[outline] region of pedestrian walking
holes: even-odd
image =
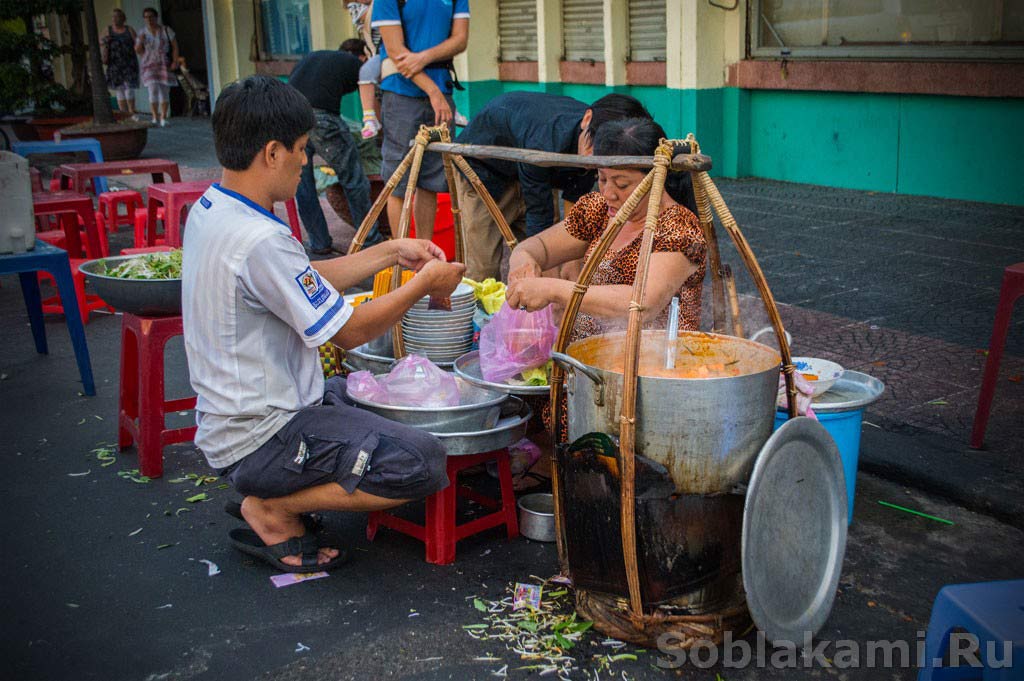
[[[142,84],[147,88],[154,122],[162,127],[166,127],[169,110],[169,89],[177,81],[169,72],[177,68],[179,51],[174,30],[159,23],[157,10],[147,6],[142,13],[146,24],[139,33],[135,43],[135,50],[139,57]]]
[[[103,64],[107,66],[106,75],[107,86],[115,94],[119,111],[135,115],[135,91],[139,86],[139,63],[134,48],[137,36],[136,31],[126,23],[126,15],[122,9],[114,8],[112,12],[112,23],[108,26],[105,34],[101,39],[101,53]]]

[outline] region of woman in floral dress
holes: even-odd
[[[112,22],[101,39],[101,51],[103,63],[107,66],[106,79],[108,88],[114,92],[120,111],[135,115],[135,91],[139,86],[139,64],[134,48],[137,35],[134,29],[126,23],[126,14],[119,8],[114,8],[112,15]]]
[[[139,57],[142,84],[147,88],[154,122],[162,127],[166,126],[169,108],[169,89],[176,81],[169,71],[177,68],[179,52],[174,31],[158,22],[158,11],[148,6],[143,12],[146,24],[139,33],[135,43],[135,50]]]

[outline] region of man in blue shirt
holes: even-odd
[[[440,105],[446,105],[450,114],[455,108],[451,95],[453,85],[451,59],[466,49],[469,29],[469,0],[376,0],[373,7],[372,27],[379,30],[383,41],[382,120],[384,130],[381,175],[386,178],[392,174],[409,150],[409,145],[422,125],[449,124],[438,114]],[[416,189],[414,212],[418,238],[428,239],[432,237],[437,192],[447,191],[441,156],[428,152],[424,157]],[[397,227],[406,191],[407,175],[394,191],[387,208],[390,224]],[[425,91],[413,83],[412,79],[420,73],[426,74],[437,86],[444,101],[434,103]],[[398,71],[387,76],[389,69]]]

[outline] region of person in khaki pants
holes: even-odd
[[[625,118],[652,118],[638,100],[626,95],[612,94],[601,98],[589,106],[572,98],[543,93],[510,92],[493,99],[475,115],[457,139],[458,143],[504,146],[560,153],[590,155],[593,136],[604,123]],[[577,168],[548,168],[502,160],[466,158],[495,200],[518,241],[536,234],[556,223],[559,218],[552,195],[553,190],[560,190],[565,201],[574,202],[592,190],[596,177],[596,172]],[[478,193],[461,173],[456,173],[456,189],[467,238],[467,276],[478,281],[490,277],[498,278],[505,248],[502,235]]]

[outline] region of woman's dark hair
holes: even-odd
[[[609,94],[595,101],[589,108],[592,113],[588,129],[592,139],[605,124],[616,120],[637,118],[646,119],[653,118],[640,101],[630,96],[621,94]]]
[[[663,138],[668,137],[662,127],[651,118],[629,118],[607,122],[595,136],[593,143],[595,156],[652,156]],[[696,206],[693,194],[690,172],[670,172],[666,180],[665,189],[674,200],[696,214]]]
[[[155,9],[151,7],[145,7],[142,12],[143,16],[145,16],[147,12],[148,13],[152,13],[156,19],[157,18],[159,17],[159,12]]]
[[[256,75],[231,83],[219,94],[212,117],[213,136],[217,158],[223,167],[230,170],[241,171],[248,169],[259,152],[271,141],[277,141],[285,145],[289,150],[293,149],[297,140],[312,129],[316,123],[314,112],[308,101],[299,91],[272,77]]]
[[[338,49],[342,51],[350,53],[357,57],[366,56],[367,49],[366,44],[362,39],[356,38],[350,38],[342,42]]]

